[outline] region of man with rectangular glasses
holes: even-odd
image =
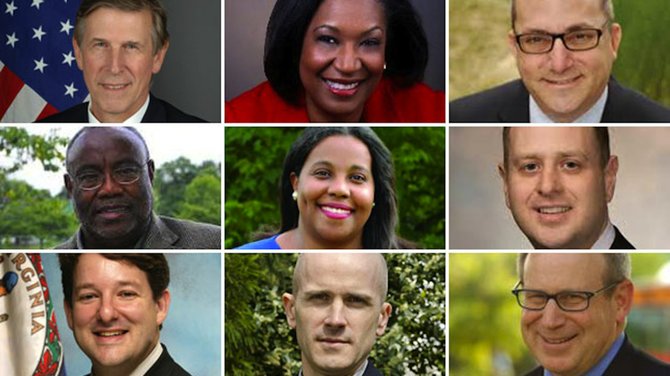
[[[670,374],[670,365],[663,363],[633,346],[624,332],[627,316],[632,306],[634,285],[630,279],[631,271],[630,255],[623,253],[591,253],[587,254],[567,253],[559,254],[534,253],[519,255],[518,266],[519,281],[512,291],[522,309],[521,328],[524,341],[540,365],[526,376],[625,376],[634,375],[657,376]]]
[[[604,122],[670,122],[670,110],[636,92],[622,86],[610,75],[622,37],[622,28],[614,19],[612,0],[512,0],[512,28],[508,35],[509,46],[515,58],[521,79],[451,102],[449,122],[597,123]]]
[[[74,236],[56,248],[65,249],[221,249],[221,230],[219,226],[175,219],[156,215],[153,211],[153,198],[152,187],[154,175],[154,162],[150,157],[146,142],[134,127],[85,127],[72,137],[66,151],[66,173],[64,177],[64,183],[81,226]]]

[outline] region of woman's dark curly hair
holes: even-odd
[[[304,36],[308,26],[323,0],[277,0],[272,12],[266,32],[264,66],[266,76],[274,90],[287,102],[297,104],[303,87],[299,75],[299,63]],[[378,0],[383,7],[387,25],[387,38],[385,54],[386,65],[385,76],[391,78],[398,86],[409,86],[422,80],[428,60],[428,43],[419,17],[409,0]]]

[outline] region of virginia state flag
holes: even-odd
[[[40,255],[20,253],[10,254],[0,254],[0,375],[27,376],[64,376],[63,352],[56,324],[56,317],[50,297]]]

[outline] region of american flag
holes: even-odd
[[[84,101],[88,94],[81,72],[77,66],[72,45],[75,17],[81,0],[0,0],[0,122],[25,123],[37,120],[69,108]]]

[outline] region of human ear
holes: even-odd
[[[295,298],[292,294],[288,293],[284,293],[282,296],[282,301],[289,326],[294,330],[296,326],[295,307]]]
[[[611,42],[611,46],[614,58],[616,59],[618,51],[623,34],[621,26],[617,23],[613,23],[610,27]]]
[[[502,180],[505,199],[505,203],[508,208],[510,208],[510,203],[508,189],[507,177],[507,173],[506,171],[503,163],[499,163],[498,166],[498,173]]]
[[[294,191],[297,191],[298,187],[299,179],[295,172],[291,172],[289,177],[290,179],[291,184]]]
[[[152,72],[153,73],[155,74],[159,72],[162,66],[167,50],[169,46],[169,41],[166,41],[153,57],[153,61]]]
[[[72,307],[71,307],[69,302],[65,299],[64,298],[63,304],[65,312],[68,325],[69,329],[73,329],[73,322]]]
[[[622,282],[616,287],[614,292],[613,301],[615,305],[616,311],[616,319],[617,323],[623,325],[632,307],[633,301],[634,287],[631,281],[626,279]]]
[[[379,315],[376,331],[376,335],[379,336],[383,335],[387,326],[389,318],[392,312],[392,306],[388,303],[384,302],[382,305]]]
[[[157,325],[161,325],[167,317],[169,306],[171,299],[170,292],[166,288],[163,292],[159,298],[156,303],[157,307]]]
[[[605,183],[607,203],[611,202],[614,194],[616,182],[616,175],[618,171],[618,156],[610,156],[606,166],[604,174],[605,174]]]

